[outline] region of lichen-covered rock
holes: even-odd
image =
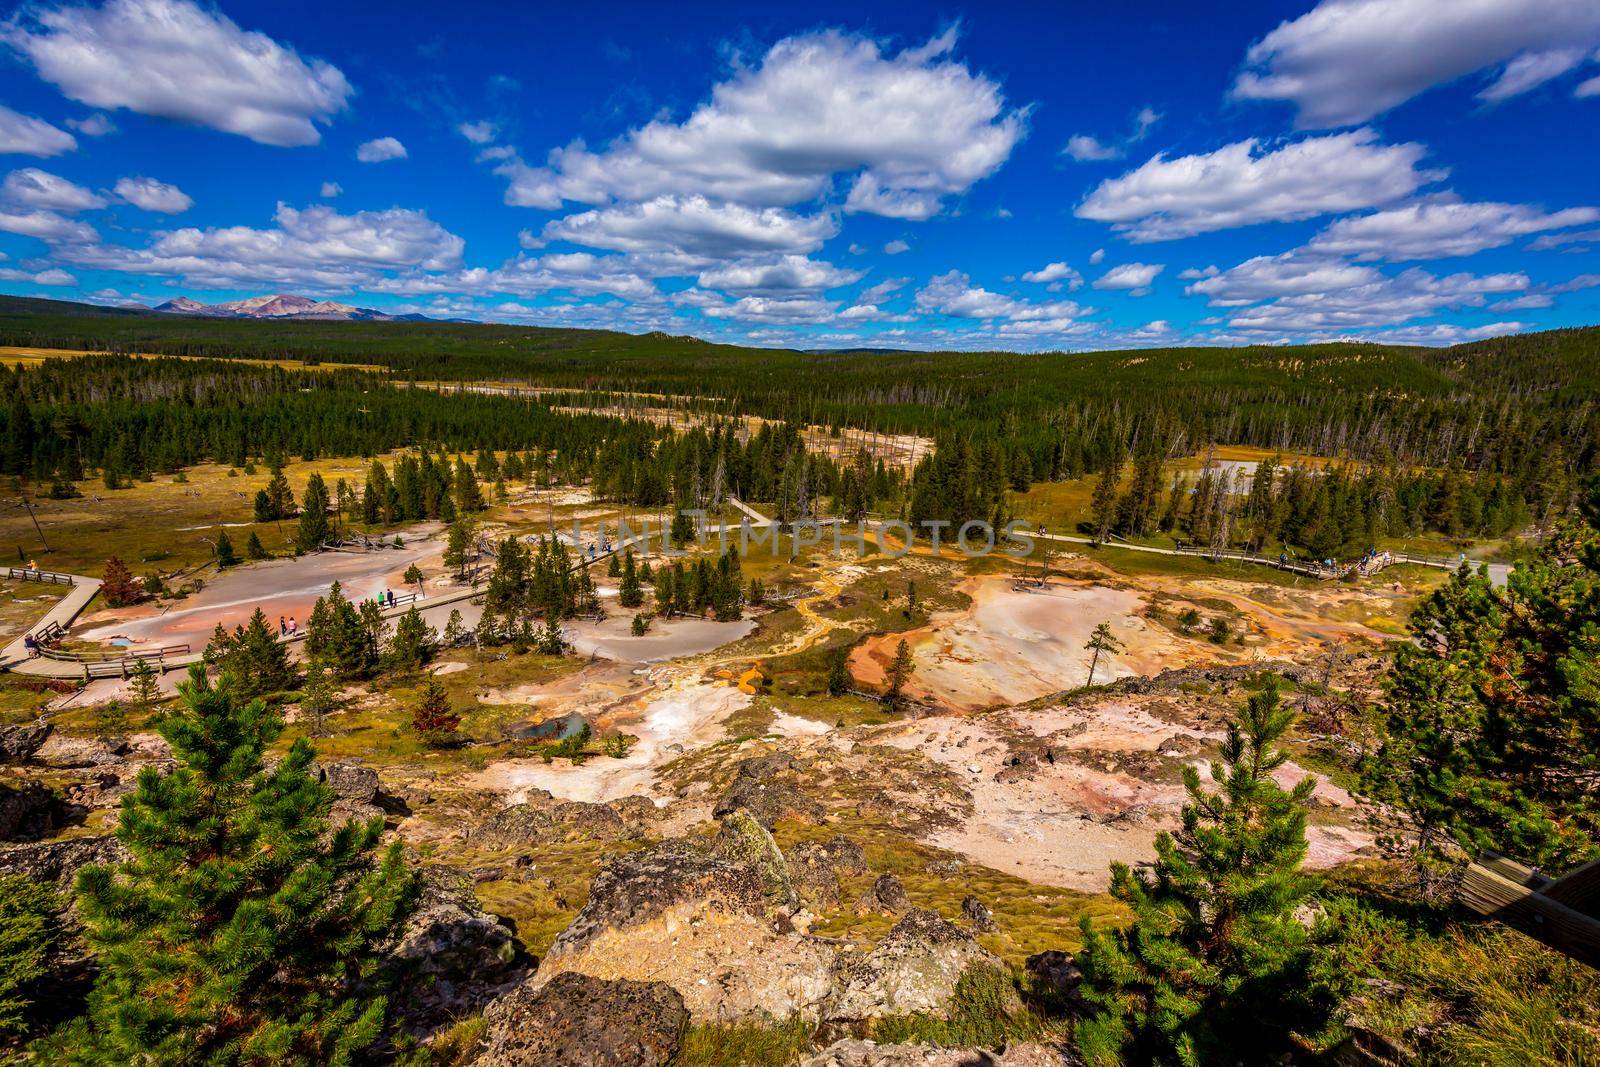
[[[838,990],[826,1008],[825,1018],[841,1022],[915,1013],[945,1014],[961,976],[971,968],[988,968],[1005,975],[1003,961],[979,945],[968,933],[929,910],[914,910],[906,914],[871,952],[859,957],[841,957]],[[1012,992],[1013,1005],[1008,1011],[1020,1008],[1020,1002]]]
[[[662,1067],[676,1055],[689,1018],[681,995],[666,983],[600,979],[568,971],[537,987],[527,982],[493,1002],[484,1012],[485,1032],[483,1050],[472,1062],[478,1067]]]
[[[0,847],[0,875],[13,874],[24,875],[33,881],[53,883],[58,892],[70,893],[78,872],[87,865],[121,863],[131,857],[126,848],[115,836],[105,835]]]
[[[961,906],[963,916],[974,930],[981,932],[989,932],[995,930],[996,926],[991,909],[975,896],[970,894],[963,898]]]
[[[1075,1005],[1079,1000],[1079,989],[1083,976],[1071,954],[1060,950],[1048,950],[1026,957],[1024,970],[1033,990],[1042,997],[1054,1000],[1064,1005]]]
[[[125,743],[112,744],[92,737],[72,737],[52,732],[36,750],[32,756],[35,761],[46,766],[65,769],[100,767],[121,763],[124,759]]]
[[[52,724],[40,722],[5,726],[0,726],[0,765],[15,765],[27,763],[51,735],[53,731]]]
[[[428,867],[422,871],[417,904],[390,948],[384,953],[384,967],[395,989],[394,1008],[410,1033],[424,1034],[477,1009],[526,975],[510,921],[482,910],[466,873],[447,867]]]
[[[1063,1067],[1083,1062],[1065,1050],[1035,1043],[1013,1044],[1002,1050],[954,1049],[918,1044],[879,1044],[870,1040],[843,1039],[801,1062],[801,1067]]]
[[[355,762],[337,762],[320,765],[318,771],[319,778],[329,786],[338,800],[359,804],[376,804],[379,791],[379,778],[376,770]]]
[[[880,913],[890,915],[897,915],[905,912],[912,906],[903,884],[898,878],[891,874],[883,874],[866,890],[856,905],[856,909],[859,914]]]
[[[714,817],[721,818],[733,811],[741,809],[747,811],[769,830],[781,819],[791,819],[802,823],[819,824],[825,817],[825,812],[821,805],[791,785],[778,781],[739,774],[713,808]]]
[[[793,900],[782,859],[766,832],[751,817],[734,817],[713,842],[700,844],[676,838],[617,858],[594,878],[587,903],[542,960],[536,982],[542,984],[567,971],[576,971],[599,978],[666,982],[678,991],[694,1019],[708,1021],[817,1016],[830,991],[833,951],[827,944],[792,931],[789,921]]]
[[[654,802],[643,796],[626,796],[609,801],[605,805],[616,813],[631,834],[641,835],[654,825],[660,816],[660,811]]]
[[[493,847],[500,847],[547,842],[552,838],[552,820],[548,812],[533,803],[521,803],[502,809],[471,833],[473,843]]]
[[[867,870],[864,854],[860,847],[845,837],[837,835],[825,842],[803,842],[793,847],[786,854],[793,883],[797,891],[809,902],[824,909],[836,907],[841,898],[841,877],[865,874]]]
[[[550,815],[554,827],[563,839],[571,840],[578,839],[606,842],[620,840],[632,836],[629,828],[618,812],[604,804],[576,801],[558,804],[551,810]]]

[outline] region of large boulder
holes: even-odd
[[[816,824],[823,822],[825,812],[821,805],[791,785],[783,782],[740,772],[713,808],[713,816],[719,819],[736,810],[746,810],[769,830],[781,819],[789,819],[803,823]],[[741,772],[750,764],[748,760],[741,768]]]
[[[45,721],[35,723],[0,726],[0,765],[15,765],[27,763],[52,734],[53,726]]]
[[[979,945],[968,933],[931,911],[915,910],[906,914],[871,952],[857,958],[841,957],[838,990],[827,1006],[826,1019],[837,1021],[853,1021],[916,1013],[946,1015],[958,982],[970,969],[985,968],[1005,976],[1003,961]],[[1020,1001],[1008,986],[1009,1010],[1020,1008]]]
[[[910,909],[911,902],[902,882],[894,875],[886,873],[877,878],[857,902],[856,909],[859,914],[877,913],[892,916],[904,913]]]
[[[384,966],[396,990],[395,1008],[410,1033],[424,1034],[463,1015],[473,1012],[526,976],[526,969],[510,922],[481,909],[467,874],[453,868],[438,866],[423,869],[417,904],[394,942],[384,954]]]
[[[614,802],[603,804],[576,801],[558,802],[546,797],[510,806],[494,814],[470,835],[474,843],[495,847],[508,847],[566,840],[617,841],[637,836],[646,824],[647,816],[637,805],[642,804],[654,811],[654,807],[642,798],[623,798],[637,803]]]
[[[490,847],[501,847],[548,842],[552,834],[552,819],[543,806],[531,803],[520,803],[508,807],[496,813],[470,834],[473,843]]]
[[[54,835],[66,824],[69,814],[67,807],[56,792],[37,781],[21,781],[14,785],[0,781],[0,841],[32,841]]]
[[[864,854],[859,846],[843,836],[837,835],[825,842],[803,842],[791,848],[786,856],[795,888],[811,904],[823,910],[832,910],[841,900],[841,877],[865,874],[867,870]]]
[[[128,749],[126,741],[110,742],[93,737],[70,736],[59,733],[51,733],[36,750],[33,757],[36,762],[49,767],[64,769],[74,769],[109,766],[124,763]]]
[[[472,1062],[478,1067],[662,1067],[675,1057],[690,1016],[679,993],[666,983],[600,979],[575,972],[563,972],[541,986],[526,982],[493,1003],[484,1012],[484,1049]]]
[[[585,907],[554,943],[541,964],[535,983],[542,984],[569,970],[608,980],[663,981],[677,990],[694,1019],[708,1021],[817,1016],[831,989],[832,950],[827,944],[794,931],[790,922],[796,902],[784,859],[767,833],[754,819],[742,814],[731,816],[713,842],[671,840],[621,856],[596,875]]]

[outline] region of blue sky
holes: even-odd
[[[759,345],[1059,349],[1359,338],[1439,344],[1505,333],[1600,322],[1600,8],[1593,0],[1369,0],[1211,5],[1141,2],[934,6],[812,3],[733,12],[731,5],[452,5],[391,4],[380,17],[334,4],[115,0],[102,4],[22,4],[0,24],[0,292],[115,303],[295,293],[395,311],[520,323],[656,330]]]

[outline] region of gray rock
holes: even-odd
[[[473,843],[494,847],[499,847],[546,842],[552,838],[552,818],[543,808],[530,803],[511,805],[498,812],[471,833]]]
[[[838,1041],[816,1054],[802,1061],[800,1067],[1065,1067],[1083,1062],[1063,1050],[1036,1043],[1024,1043],[1011,1045],[1002,1050],[968,1049],[952,1049],[920,1044],[879,1044],[872,1041],[851,1038]]]
[[[863,957],[841,959],[838,990],[827,1006],[825,1017],[833,1021],[851,1021],[922,1012],[939,1015],[946,1014],[957,984],[965,972],[975,968],[990,968],[1003,980],[1009,981],[1002,960],[981,947],[968,933],[929,910],[914,910],[905,915],[873,950]],[[1011,992],[1008,1012],[1020,1009],[1020,1000]]]
[[[982,932],[990,932],[996,929],[991,909],[975,896],[967,895],[963,900],[961,905],[962,913],[973,929]]]
[[[6,726],[0,726],[0,765],[17,765],[27,763],[53,732],[52,724],[41,722]]]
[[[825,817],[825,812],[821,805],[791,785],[775,780],[759,778],[741,773],[735,779],[713,808],[713,817],[720,818],[737,809],[746,810],[770,830],[780,819],[791,819],[802,823],[819,824]]]
[[[677,1053],[690,1016],[679,993],[666,983],[600,979],[573,972],[561,973],[539,988],[524,983],[485,1009],[484,1051],[472,1061],[477,1067],[541,1067],[563,1065],[574,1067],[665,1067]]]
[[[866,891],[856,905],[857,912],[863,914],[875,912],[890,915],[896,915],[906,912],[912,905],[903,885],[898,878],[891,874],[882,874]]]
[[[57,833],[67,820],[68,812],[60,796],[37,781],[21,781],[14,786],[0,781],[0,841],[34,841]]]
[[[1058,950],[1048,950],[1027,957],[1023,968],[1031,986],[1041,997],[1054,1000],[1065,1005],[1076,1005],[1079,1001],[1078,990],[1083,977],[1071,954]]]
[[[0,847],[0,874],[21,874],[34,881],[51,882],[59,892],[70,894],[78,872],[87,865],[122,863],[130,858],[130,853],[115,836],[105,835]]]

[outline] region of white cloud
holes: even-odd
[[[869,287],[861,292],[856,299],[858,304],[867,305],[876,305],[891,297],[906,285],[910,279],[906,278],[888,278]]]
[[[1069,320],[1090,311],[1071,301],[1032,302],[1021,300],[971,285],[969,277],[960,271],[954,270],[933,278],[916,294],[915,303],[920,310],[960,318],[985,319],[1003,319],[1015,321]]]
[[[1416,166],[1427,150],[1420,144],[1383,145],[1369,128],[1344,133],[1307,138],[1264,152],[1256,138],[1234,143],[1210,153],[1171,158],[1160,153],[1135,170],[1101,183],[1075,211],[1079,217],[1105,222],[1137,243],[1172,239],[1218,230],[1273,221],[1292,221],[1386,204],[1407,197],[1421,185],[1443,179],[1444,171],[1419,171]]]
[[[107,135],[116,131],[115,125],[103,114],[96,112],[81,120],[73,119],[66,120],[65,124],[78,132],[91,137],[98,137]]]
[[[1579,84],[1574,91],[1574,96],[1578,98],[1587,98],[1593,96],[1600,95],[1600,76],[1596,76]]]
[[[470,142],[477,145],[487,145],[494,140],[498,132],[497,126],[493,122],[486,120],[475,122],[464,122],[458,125],[457,129],[460,134]]]
[[[0,39],[31,61],[41,78],[56,85],[67,97],[96,108],[125,108],[148,115],[199,124],[279,147],[319,143],[318,127],[344,108],[353,90],[340,70],[321,60],[304,60],[292,49],[259,32],[247,32],[224,15],[187,0],[110,0],[101,7],[30,7],[0,27]]]
[[[124,177],[117,182],[114,188],[116,195],[124,201],[147,211],[166,214],[178,214],[188,210],[193,204],[193,200],[176,186],[145,177]]]
[[[57,269],[48,269],[37,273],[23,270],[8,268],[0,268],[0,280],[7,281],[31,283],[46,286],[75,286],[78,280],[68,272]]]
[[[516,205],[556,209],[564,200],[592,204],[697,195],[761,206],[785,206],[817,199],[830,191],[837,176],[853,177],[845,210],[924,219],[938,210],[944,200],[996,171],[1025,132],[1025,113],[1008,109],[997,84],[946,56],[955,39],[947,33],[925,47],[885,56],[876,40],[825,30],[778,41],[754,67],[736,61],[730,77],[714,86],[710,98],[681,123],[659,118],[596,153],[579,141],[552,152],[543,168],[512,160],[498,170],[511,180],[506,199]]]
[[[1150,284],[1164,269],[1164,264],[1130,263],[1114,267],[1093,283],[1094,288],[1104,290],[1131,290],[1133,295],[1144,295],[1148,293]]]
[[[711,269],[698,275],[698,286],[710,289],[720,289],[738,293],[765,294],[806,291],[821,291],[853,283],[863,277],[865,271],[840,269],[831,264],[792,254],[771,260],[738,262]]]
[[[0,187],[0,200],[10,204],[43,211],[69,214],[106,207],[107,201],[96,193],[63,178],[35,168],[24,168],[10,172]]]
[[[708,262],[753,255],[811,252],[838,231],[837,219],[829,215],[804,216],[779,208],[757,208],[734,204],[719,204],[702,197],[661,197],[637,204],[622,204],[572,215],[547,223],[541,235],[546,241],[563,240],[595,248],[636,253],[675,253]]]
[[[407,151],[402,143],[391,135],[365,142],[358,147],[356,157],[361,163],[374,163],[407,158]]]
[[[1600,7],[1591,0],[1323,0],[1311,12],[1280,25],[1248,50],[1246,66],[1231,91],[1235,98],[1294,102],[1302,128],[1359,124],[1433,87],[1484,69],[1498,69],[1498,77],[1479,94],[1490,103],[1526,91],[1571,69],[1584,49],[1600,44]]]
[[[1448,310],[1483,307],[1490,296],[1524,292],[1531,283],[1525,274],[1509,273],[1481,276],[1463,273],[1440,277],[1415,267],[1394,276],[1379,276],[1357,284],[1281,296],[1269,302],[1237,310],[1227,321],[1232,328],[1243,330],[1313,333],[1392,326]]]
[[[335,198],[342,194],[343,190],[339,183],[332,181],[326,181],[322,183],[320,190],[320,197],[327,199]]]
[[[1449,324],[1419,325],[1364,333],[1354,338],[1362,341],[1395,344],[1406,344],[1435,346],[1456,344],[1517,333],[1530,328],[1526,323],[1512,321],[1508,322],[1497,322],[1475,327],[1467,327]]]
[[[1385,276],[1373,267],[1356,265],[1337,258],[1311,255],[1298,250],[1278,255],[1255,257],[1221,273],[1213,266],[1203,271],[1185,271],[1183,276],[1200,279],[1184,288],[1187,294],[1207,296],[1212,307],[1236,307],[1289,295],[1312,294],[1341,290],[1381,282]]]
[[[1124,151],[1120,146],[1104,144],[1092,135],[1082,134],[1074,134],[1068,141],[1063,152],[1077,162],[1096,162],[1122,158]]]
[[[1547,214],[1534,206],[1487,202],[1471,203],[1452,200],[1435,200],[1408,204],[1367,215],[1336,220],[1311,240],[1309,250],[1369,260],[1399,261],[1469,255],[1485,249],[1503,246],[1527,234],[1587,224],[1600,219],[1600,210],[1591,207],[1571,208]]]
[[[1552,234],[1537,238],[1528,244],[1528,250],[1545,251],[1571,244],[1584,245],[1600,241],[1600,228],[1561,234]]]
[[[267,230],[241,226],[202,229],[186,228],[163,233],[147,248],[137,249],[114,245],[59,248],[58,255],[78,265],[126,272],[181,277],[195,285],[211,288],[294,285],[341,289],[373,283],[389,271],[449,271],[459,267],[465,243],[420,212],[400,209],[341,215],[326,205],[298,209],[279,203],[274,218],[276,226]]]
[[[92,242],[98,239],[96,231],[87,224],[48,210],[30,210],[12,211],[0,206],[0,231],[33,237],[50,242]]]
[[[1090,255],[1089,260],[1090,265],[1098,265],[1105,259],[1106,253],[1106,249],[1102,248],[1096,250]]]
[[[0,154],[19,154],[43,157],[51,157],[77,149],[76,139],[70,134],[40,119],[24,115],[0,104]]]
[[[898,255],[909,251],[911,246],[907,241],[900,239],[895,239],[886,243],[883,248],[883,253],[887,255]]]
[[[1080,273],[1063,262],[1051,262],[1042,268],[1023,273],[1022,280],[1035,283],[1046,283],[1065,282],[1070,289],[1077,289],[1083,285],[1083,279]]]
[[[763,296],[746,296],[730,304],[720,306],[710,305],[701,308],[702,314],[710,318],[769,323],[778,323],[800,325],[833,321],[839,302],[808,296],[767,297]]]

